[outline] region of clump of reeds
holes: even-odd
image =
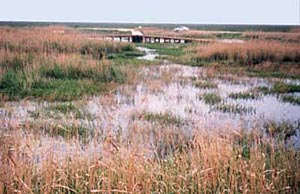
[[[216,84],[211,81],[201,80],[197,80],[193,82],[193,85],[198,88],[205,89],[213,89],[218,87],[217,84]]]
[[[257,111],[252,107],[250,106],[246,106],[241,104],[232,104],[224,102],[223,102],[219,104],[217,104],[214,108],[214,109],[220,111],[224,113],[243,114],[253,114]]]
[[[300,105],[300,98],[299,96],[287,95],[283,95],[282,97],[281,95],[281,99],[283,102],[287,102],[295,105]]]
[[[201,97],[200,98],[201,100],[202,98],[204,102],[209,105],[214,105],[220,103],[222,100],[221,96],[219,94],[215,93],[206,93]]]
[[[296,84],[293,84],[281,82],[276,82],[270,87],[264,87],[266,86],[256,88],[255,90],[257,90],[263,93],[268,94],[266,93],[276,94],[280,94],[291,93],[300,92],[300,85]]]
[[[167,125],[176,125],[178,126],[183,124],[183,122],[178,116],[174,116],[169,113],[145,113],[145,114],[141,116],[147,121],[150,122],[156,122]]]
[[[259,94],[254,92],[248,91],[250,92],[243,92],[231,93],[229,94],[229,98],[236,99],[257,99],[259,96]]]

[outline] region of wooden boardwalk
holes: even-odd
[[[100,38],[105,40],[109,40],[123,42],[143,43],[183,43],[181,44],[188,43],[197,42],[208,43],[213,41],[215,40],[209,39],[198,39],[194,38],[178,37],[163,36],[147,35],[142,35],[122,34],[104,34],[102,35],[98,35],[94,38]]]

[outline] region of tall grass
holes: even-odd
[[[0,28],[0,48],[5,50],[14,51],[18,53],[26,52],[27,53],[45,53],[49,54],[58,53],[69,53],[80,52],[83,54],[90,54],[94,55],[98,54],[102,51],[107,53],[120,51],[124,47],[128,44],[120,43],[115,43],[107,41],[97,40],[93,40],[89,39],[84,35],[72,29],[63,27],[34,28],[4,28]]]
[[[250,41],[243,43],[218,43],[203,45],[198,46],[197,50],[197,54],[198,60],[209,61],[224,62],[237,64],[244,65],[255,65],[265,63],[263,62],[286,63],[290,62],[293,63],[299,63],[300,59],[300,55],[299,44],[293,43],[282,43],[271,41],[272,42],[262,41]]]
[[[299,191],[300,178],[299,153],[284,146],[284,141],[278,138],[276,144],[267,138],[263,138],[258,130],[250,133],[243,131],[237,132],[228,130],[224,133],[215,134],[197,129],[192,138],[187,138],[182,134],[169,129],[158,131],[150,136],[158,141],[148,150],[150,140],[143,129],[135,128],[140,133],[133,133],[132,138],[124,140],[111,135],[105,137],[103,141],[95,144],[96,140],[85,148],[94,147],[94,151],[81,152],[77,141],[72,140],[68,143],[60,142],[65,146],[62,156],[58,146],[57,151],[50,146],[60,145],[50,141],[37,150],[35,145],[39,138],[36,140],[16,132],[0,136],[1,147],[0,152],[1,159],[0,174],[0,191],[4,193],[20,192],[25,193],[105,193],[109,192],[120,193],[252,193],[295,193]],[[168,155],[155,157],[157,152],[167,148],[172,145],[172,152],[161,152]],[[97,150],[96,147],[101,147],[101,151]],[[140,138],[144,136],[144,141]]]
[[[36,97],[45,99],[60,100],[71,100],[79,98],[83,95],[92,95],[102,91],[109,90],[109,86],[103,86],[112,82],[117,83],[121,83],[125,81],[125,75],[117,65],[113,65],[106,59],[108,55],[128,51],[135,51],[134,46],[123,43],[117,43],[98,40],[90,40],[84,35],[72,29],[61,27],[33,28],[8,28],[2,27],[0,31],[0,91],[6,95],[10,99],[17,99],[27,97]]]
[[[274,40],[285,42],[295,42],[299,43],[300,41],[300,33],[296,31],[297,32],[284,32],[286,33],[280,32],[245,32],[244,31],[243,36],[248,39],[267,40],[271,41]]]

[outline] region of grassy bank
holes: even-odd
[[[60,27],[50,27],[48,28],[1,28],[0,49],[0,90],[2,94],[2,99],[7,100],[15,100],[28,97],[49,100],[74,100],[86,95],[90,96],[105,91],[110,91],[115,85],[126,82],[127,73],[113,60],[128,60],[144,54],[135,49],[134,45],[123,43],[116,43],[90,39],[85,35],[71,29]]]

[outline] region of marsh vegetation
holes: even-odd
[[[30,27],[22,28],[0,27],[0,193],[216,193],[299,193],[300,177],[299,86],[299,44],[293,37],[298,36],[298,32],[280,33],[280,39],[273,34],[259,35],[247,34],[253,38],[244,38],[245,33],[218,35],[220,39],[231,38],[242,38],[244,43],[233,43],[217,42],[206,44],[197,43],[189,44],[151,44],[139,45],[90,39],[86,36],[89,32],[82,32],[72,28],[58,27]],[[146,47],[153,50],[141,49],[137,47]],[[140,57],[150,53],[151,57]]]

